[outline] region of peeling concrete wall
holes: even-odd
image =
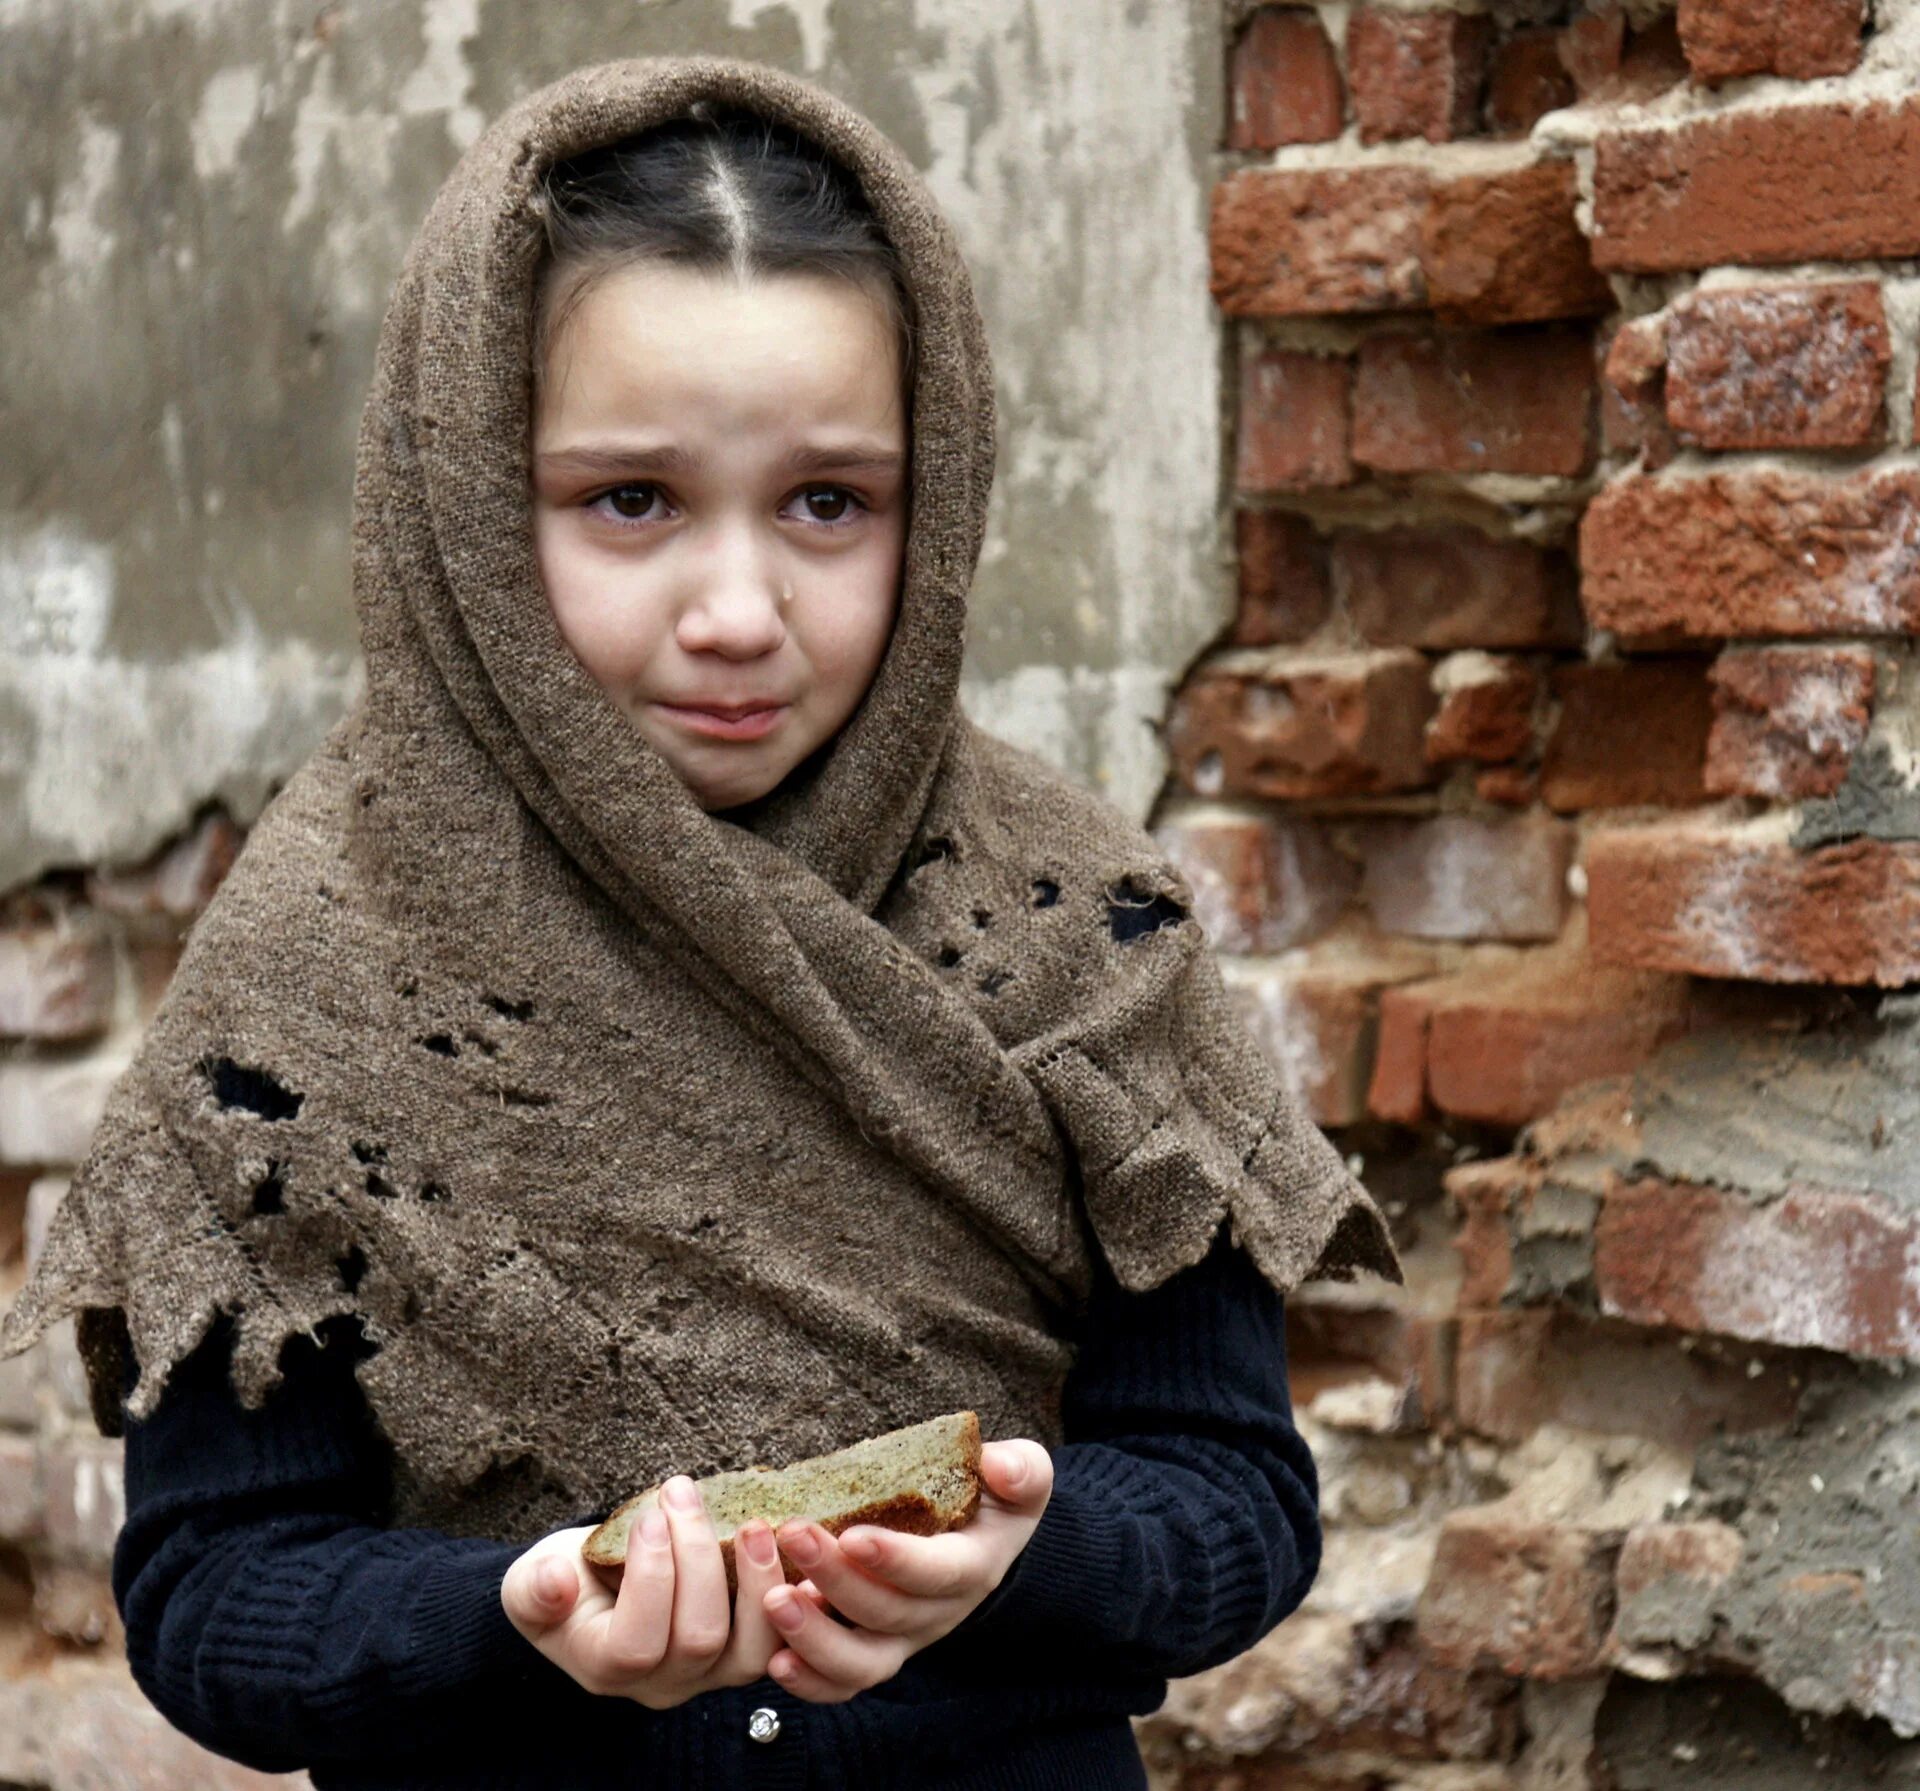
[[[995,352],[1003,420],[999,479],[976,597],[966,699],[971,713],[1143,815],[1161,781],[1156,727],[1169,685],[1227,615],[1218,551],[1218,337],[1206,279],[1204,208],[1219,120],[1220,20],[1207,0],[592,0],[563,7],[487,0],[7,0],[0,4],[0,310],[0,791],[0,888],[57,865],[138,859],[216,797],[247,818],[314,744],[357,685],[347,558],[353,437],[387,291],[413,229],[460,150],[514,97],[578,65],[614,56],[697,51],[760,58],[819,80],[871,116],[926,174],[969,255]]]

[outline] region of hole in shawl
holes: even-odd
[[[356,1142],[351,1147],[355,1158],[362,1164],[384,1163],[387,1159],[387,1151],[385,1146]]]
[[[1117,943],[1126,944],[1167,927],[1176,926],[1188,918],[1186,911],[1165,894],[1144,889],[1129,878],[1108,891],[1108,922],[1111,935]]]
[[[515,1002],[489,993],[484,998],[486,1005],[502,1017],[515,1022],[526,1022],[532,1018],[535,1009],[531,1000]]]
[[[436,1182],[429,1181],[422,1184],[419,1191],[419,1198],[424,1202],[442,1202],[449,1198],[447,1189]]]
[[[1012,979],[1012,972],[997,970],[990,973],[982,979],[978,986],[982,993],[991,997],[996,996]]]
[[[940,968],[952,968],[960,963],[963,955],[957,947],[950,945],[942,947],[937,955],[936,962]]]
[[[380,1199],[393,1199],[397,1197],[397,1189],[375,1170],[369,1170],[365,1183],[366,1192],[371,1196]]]
[[[973,927],[977,930],[985,930],[991,923],[992,915],[990,910],[981,907],[977,907],[972,910],[971,917]]]
[[[284,1164],[278,1161],[270,1161],[263,1176],[254,1186],[252,1200],[253,1211],[257,1214],[277,1214],[285,1211]]]
[[[952,839],[942,836],[927,840],[916,853],[909,868],[910,875],[934,863],[952,859],[956,854]]]
[[[305,1096],[288,1089],[266,1071],[241,1065],[229,1058],[204,1059],[200,1067],[209,1080],[216,1100],[223,1108],[249,1112],[263,1119],[276,1122],[293,1118],[300,1112]]]
[[[398,990],[399,995],[404,998],[412,998],[418,993],[418,980],[410,977],[400,983]]]
[[[335,1261],[343,1289],[350,1293],[357,1291],[368,1266],[367,1257],[357,1244],[350,1247],[347,1253]]]
[[[423,1038],[417,1041],[420,1046],[430,1052],[449,1058],[458,1058],[458,1049],[450,1034],[438,1033]]]
[[[516,1107],[543,1108],[553,1104],[553,1096],[514,1087],[502,1087],[499,1092],[499,1097],[503,1104]]]
[[[1032,888],[1034,897],[1032,905],[1036,908],[1048,908],[1058,903],[1061,892],[1060,885],[1051,879],[1041,878],[1033,881]]]

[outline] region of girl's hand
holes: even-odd
[[[770,1626],[763,1602],[771,1588],[786,1584],[770,1526],[756,1520],[741,1527],[734,1548],[738,1592],[731,1613],[718,1539],[692,1480],[682,1474],[664,1484],[661,1508],[643,1513],[631,1528],[625,1569],[592,1567],[580,1552],[592,1525],[560,1530],[544,1538],[510,1564],[501,1586],[502,1605],[518,1632],[584,1688],[599,1695],[627,1697],[653,1709],[668,1709],[709,1688],[745,1685],[763,1677],[780,1638]]]
[[[786,1645],[771,1656],[767,1670],[780,1685],[806,1701],[838,1703],[893,1676],[912,1655],[953,1630],[997,1587],[1031,1537],[1051,1494],[1053,1471],[1050,1454],[1035,1441],[989,1442],[982,1450],[983,1493],[979,1511],[966,1527],[936,1537],[917,1537],[863,1524],[847,1530],[837,1540],[815,1523],[782,1525],[779,1545],[811,1578],[802,1590],[781,1584],[763,1593],[765,1610]],[[808,1592],[816,1593],[854,1627],[837,1622]]]

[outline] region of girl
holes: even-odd
[[[126,1436],[129,1509],[113,1567],[134,1673],[166,1716],[217,1752],[334,1787],[846,1785],[1094,1788],[1145,1784],[1128,1723],[1180,1675],[1240,1652],[1300,1601],[1319,1564],[1313,1462],[1289,1419],[1281,1299],[1308,1274],[1400,1273],[1381,1215],[1234,1022],[1178,874],[1124,817],[972,727],[956,706],[966,592],[980,549],[995,451],[991,369],[964,265],[919,178],[874,128],[816,88],[755,64],[679,57],[588,68],[519,104],[482,136],[441,190],[393,293],[359,444],[353,526],[367,694],[267,812],[206,916],[0,1337],[9,1352],[75,1310],[102,1430]],[[966,1405],[990,1435],[982,1516],[948,1538],[751,1529],[731,1605],[688,1475],[803,1456]],[[583,1529],[637,1487],[672,1476],[665,1515],[605,1583],[579,1557]],[[786,1587],[774,1543],[808,1575]]]

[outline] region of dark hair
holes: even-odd
[[[850,280],[881,302],[899,340],[904,392],[912,392],[916,347],[915,312],[898,253],[868,206],[854,177],[801,134],[754,114],[700,101],[684,117],[555,165],[547,172],[541,194],[546,256],[539,278],[533,344],[535,385],[543,378],[546,355],[559,329],[597,279],[619,268],[650,260],[745,278],[784,273],[821,274]]]

